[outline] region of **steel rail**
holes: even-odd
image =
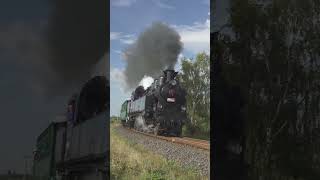
[[[144,132],[139,131],[131,128],[125,128],[128,129],[131,131],[141,134],[155,138],[165,140],[170,142],[175,143],[186,145],[187,145],[198,148],[206,150],[210,150],[210,141],[203,140],[199,139],[197,139],[186,137],[169,137],[156,135]]]

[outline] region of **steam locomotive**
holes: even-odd
[[[95,76],[84,85],[79,93],[72,96],[68,102],[68,115],[63,117],[59,122],[52,122],[47,129],[44,130],[37,139],[36,148],[34,152],[33,175],[35,180],[50,179],[73,180],[75,179],[92,180],[104,180],[108,179],[108,163],[109,145],[108,135],[109,133],[108,121],[109,117],[109,104],[108,80],[103,76]]]
[[[155,79],[151,86],[145,90],[143,86],[138,86],[132,93],[131,99],[125,101],[122,105],[120,114],[120,118],[123,125],[141,131],[155,134],[156,135],[181,136],[182,131],[182,127],[187,120],[186,109],[186,91],[181,86],[178,79],[176,78],[178,73],[173,70],[166,69],[158,79]]]

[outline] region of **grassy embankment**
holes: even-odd
[[[205,140],[210,141],[210,132],[208,133],[204,133],[199,130],[195,130],[192,134],[190,131],[186,126],[187,125],[183,126],[182,131],[182,136],[184,137],[188,137],[192,138]]]
[[[176,180],[194,180],[209,179],[200,175],[194,170],[192,169],[179,166],[178,164],[172,161],[168,161],[163,157],[145,149],[140,145],[132,142],[118,135],[114,128],[116,126],[120,124],[112,123],[111,128],[111,179],[124,180]]]
[[[182,136],[184,137],[188,137],[198,139],[206,140],[210,141],[210,132],[205,132],[207,133],[202,132],[199,128],[193,128],[193,130],[191,130],[191,128],[186,125],[184,125],[182,129]],[[111,122],[114,123],[120,123],[119,117],[117,117],[113,116],[112,118],[111,116]]]

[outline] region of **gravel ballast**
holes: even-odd
[[[159,154],[163,156],[167,159],[176,161],[183,166],[187,167],[191,167],[199,171],[200,174],[206,176],[210,178],[210,151],[200,149],[186,145],[179,144],[170,142],[152,137],[143,135],[144,134],[135,133],[121,126],[116,126],[115,129],[118,134],[135,143],[141,144],[142,146],[151,151]]]

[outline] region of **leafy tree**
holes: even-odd
[[[186,58],[182,60],[182,74],[180,74],[180,78],[182,85],[187,91],[187,111],[190,122],[187,126],[191,134],[199,133],[205,135],[208,139],[210,132],[210,68],[209,55],[204,52],[197,54],[195,60],[191,60]]]
[[[253,179],[287,179],[291,178],[310,179],[319,179],[320,156],[319,146],[320,88],[320,55],[320,41],[320,17],[319,2],[315,0],[300,1],[296,0],[273,0],[268,3],[252,0],[231,0],[230,25],[234,33],[234,38],[225,48],[227,53],[223,60],[223,77],[228,84],[239,85],[244,93],[246,105],[246,153],[245,158],[250,164],[249,176]]]

